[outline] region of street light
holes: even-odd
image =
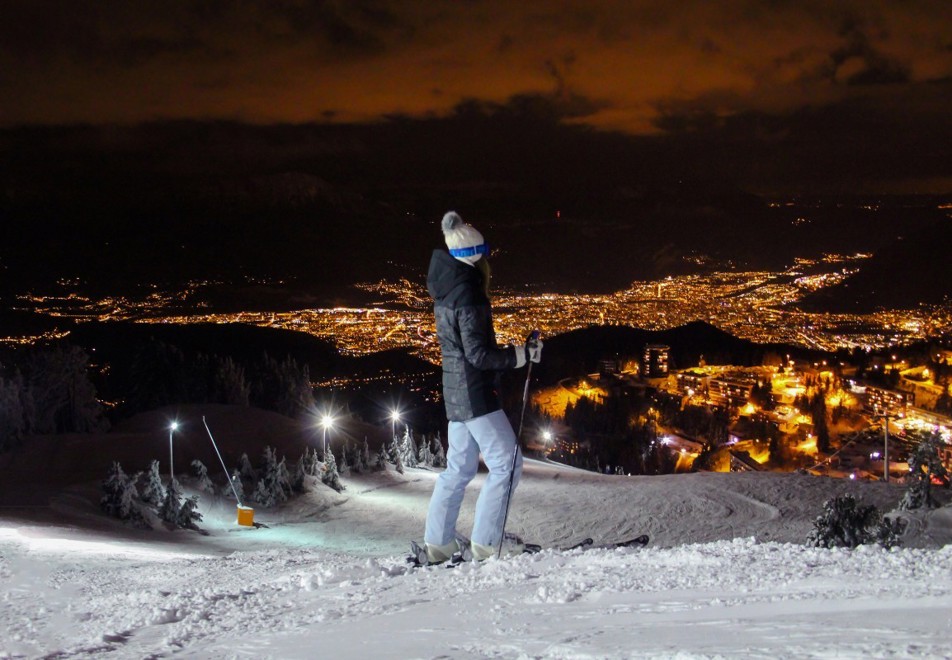
[[[884,413],[882,414],[874,415],[874,417],[883,419],[884,441],[884,452],[883,456],[884,464],[884,474],[883,476],[884,482],[889,483],[889,459],[888,442],[889,438],[888,433],[888,424],[890,419],[896,419],[904,417],[902,413],[894,414]]]
[[[173,450],[173,433],[177,430],[179,425],[177,421],[172,421],[169,427],[169,435],[170,457],[170,478],[174,482]]]
[[[396,437],[395,434],[395,426],[397,422],[401,420],[401,414],[399,410],[395,409],[391,413],[392,437]]]
[[[334,419],[330,415],[324,414],[321,420],[321,424],[323,428],[323,457],[326,457],[327,449],[326,436],[327,438],[327,430],[333,427]]]

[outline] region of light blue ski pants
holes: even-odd
[[[432,545],[447,545],[455,538],[456,524],[466,487],[476,474],[481,453],[489,473],[477,499],[471,541],[486,546],[498,546],[510,497],[509,482],[516,439],[513,429],[503,411],[499,410],[464,422],[449,422],[447,468],[439,475],[430,501],[424,538],[425,542]],[[513,492],[518,483],[522,469],[522,457],[519,451],[513,478]]]

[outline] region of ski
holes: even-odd
[[[405,562],[412,568],[419,568],[429,566],[439,566],[447,568],[453,568],[472,559],[468,551],[468,547],[464,550],[458,551],[446,561],[438,563],[429,562],[426,553],[425,547],[415,541],[410,541],[411,551]],[[575,550],[585,550],[595,548],[611,549],[616,548],[638,548],[645,547],[649,542],[649,536],[644,534],[623,541],[597,545],[592,538],[586,538],[570,546],[554,548],[562,553]],[[525,543],[521,554],[536,554],[543,550],[542,545]]]
[[[643,534],[626,540],[604,544],[596,545],[593,539],[589,537],[573,545],[559,548],[560,551],[584,550],[594,548],[622,548],[643,547],[647,545],[650,539],[648,535]]]
[[[425,546],[415,541],[410,542],[411,550],[405,562],[412,568],[417,568],[429,566],[440,566],[448,568],[454,568],[460,564],[472,561],[469,538],[457,533],[457,543],[461,549],[456,552],[446,561],[435,563],[429,561],[426,552]],[[535,554],[542,551],[542,545],[526,543],[514,534],[506,533],[506,540],[512,544],[517,544],[522,546],[521,554]]]

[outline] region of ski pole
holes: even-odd
[[[497,554],[497,559],[501,558],[502,549],[505,536],[505,532],[511,500],[511,494],[513,486],[515,469],[518,456],[524,419],[528,396],[531,376],[532,364],[532,360],[527,360],[527,375],[524,387],[522,407],[516,440],[514,447],[508,487],[507,492],[505,513],[501,532],[499,548]],[[526,343],[527,347],[534,344],[539,338],[540,334],[539,330],[533,330],[528,337]]]
[[[203,414],[202,419],[204,425],[222,465],[224,471],[235,496],[239,506],[242,506],[240,498],[230,477],[222,457],[213,436]]]

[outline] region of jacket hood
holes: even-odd
[[[462,285],[468,288],[480,289],[482,276],[476,268],[461,262],[450,255],[446,250],[436,249],[432,253],[427,279],[427,288],[432,298],[438,301],[450,294],[453,290]]]

